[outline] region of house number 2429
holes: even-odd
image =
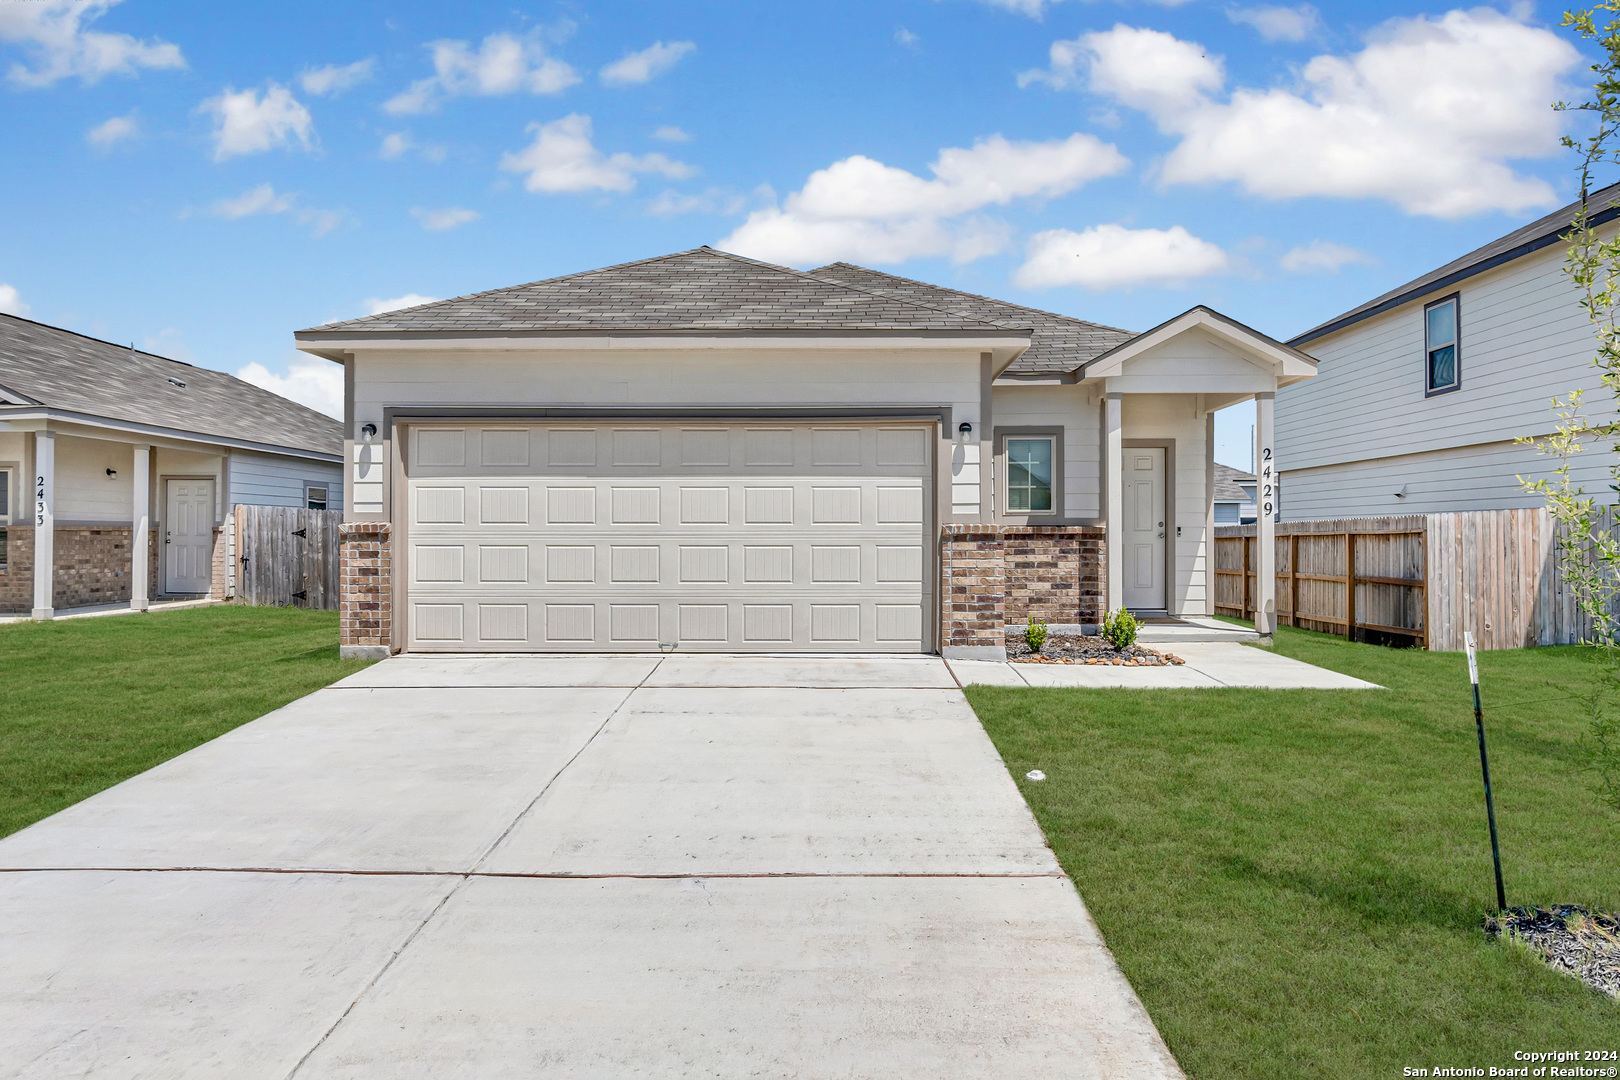
[[[1266,518],[1274,518],[1276,509],[1276,477],[1273,451],[1271,447],[1262,447],[1260,451],[1261,469],[1259,478],[1261,498],[1261,515]]]

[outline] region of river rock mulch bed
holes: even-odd
[[[1049,635],[1040,653],[1033,655],[1021,633],[1007,635],[1006,648],[1009,661],[1016,663],[1075,664],[1124,666],[1163,666],[1184,664],[1184,660],[1171,654],[1158,652],[1136,643],[1124,651],[1118,650],[1103,636]]]
[[[1504,933],[1523,942],[1549,965],[1576,977],[1600,992],[1620,1001],[1620,920],[1615,916],[1572,905],[1560,905],[1550,908],[1511,908],[1499,915],[1485,918],[1484,928],[1488,934],[1498,937]]]

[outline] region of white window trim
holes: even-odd
[[[15,523],[11,504],[18,500],[17,481],[20,471],[19,467],[9,462],[0,463],[0,474],[5,476],[5,498],[0,500],[0,530],[6,530],[5,542],[0,543],[0,568],[9,567],[10,529]]]
[[[304,486],[304,495],[303,502],[305,510],[309,508],[311,490],[321,490],[322,494],[323,509],[331,509],[331,485],[327,483],[306,482]]]

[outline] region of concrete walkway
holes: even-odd
[[[1198,688],[1241,687],[1275,689],[1382,689],[1375,684],[1264,650],[1232,642],[1156,643],[1150,647],[1183,659],[1184,665],[1137,668],[1079,664],[1065,665],[950,660],[947,664],[963,686],[974,684],[1013,686],[1115,688]]]
[[[0,1077],[333,1077],[770,1076],[1179,1078],[1181,1074],[1116,965],[944,663],[935,658],[599,657],[404,658],[385,661],[0,841]]]

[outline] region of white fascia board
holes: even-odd
[[[1225,374],[1201,376],[1186,376],[1170,379],[1162,375],[1121,375],[1107,376],[1102,380],[1106,393],[1149,394],[1187,394],[1236,395],[1239,399],[1273,391],[1280,382],[1273,376],[1257,372],[1251,376]]]
[[[106,439],[110,435],[126,436],[115,441],[133,442],[163,440],[207,447],[248,450],[262,453],[342,464],[342,455],[181,430],[52,409],[0,410],[0,430],[29,431],[49,427],[64,434],[82,434],[86,437]]]
[[[1124,364],[1141,353],[1195,328],[1201,329],[1232,345],[1253,362],[1271,367],[1277,378],[1295,381],[1316,375],[1316,365],[1294,349],[1274,342],[1256,333],[1249,332],[1202,308],[1196,308],[1159,327],[1125,343],[1085,369],[1084,378],[1120,376]]]

